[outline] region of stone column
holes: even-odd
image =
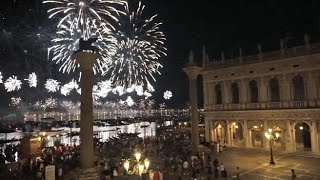
[[[229,123],[226,119],[225,124],[225,138],[228,145],[231,144],[231,136],[232,138],[231,133],[231,126],[229,126]]]
[[[222,94],[223,98],[222,97],[223,101],[223,103],[222,101],[225,110],[229,109],[228,107],[230,103],[230,82],[226,81],[225,81],[221,84],[223,84]]]
[[[245,145],[246,148],[250,148],[252,147],[251,140],[251,131],[252,130],[248,129],[248,124],[247,120],[244,120],[243,129],[243,134]]]
[[[239,93],[240,97],[239,97],[240,99],[241,109],[246,109],[246,105],[248,101],[248,82],[244,80],[241,80],[239,83]]]
[[[311,127],[311,144],[312,152],[317,153],[319,153],[319,138],[318,133],[317,122],[316,120],[312,120]]]
[[[215,97],[214,84],[212,83],[208,83],[208,93],[207,91],[208,95],[208,103],[211,110],[213,109],[213,105],[215,104]]]
[[[307,94],[306,99],[308,100],[309,106],[314,107],[316,105],[317,95],[317,85],[315,77],[317,77],[314,73],[310,72],[311,73],[308,73],[307,83],[305,84],[307,84],[306,89]]]
[[[291,79],[287,79],[289,78],[285,75],[284,74],[281,80],[279,85],[280,87],[280,100],[282,103],[284,108],[289,108],[290,103],[292,99],[291,83]]]
[[[287,152],[294,152],[293,143],[294,145],[294,140],[292,135],[293,131],[291,125],[290,120],[286,120],[286,130],[284,134],[282,135],[285,136],[285,148]]]
[[[205,119],[205,136],[206,142],[210,142],[210,120],[206,118]]]
[[[217,138],[214,137],[216,136],[215,133],[214,127],[213,120],[211,120],[209,121],[210,127],[210,140],[213,141]]]
[[[189,80],[190,101],[191,107],[191,125],[192,145],[196,147],[198,144],[199,146],[199,120],[198,107],[197,88],[197,78],[202,68],[199,67],[193,64],[189,64],[187,67],[183,68],[183,69],[188,76]]]
[[[262,135],[263,142],[263,146],[265,149],[269,149],[270,147],[268,140],[269,141],[265,136],[264,134],[268,131],[268,125],[267,120],[264,120],[263,123],[263,131],[261,137]]]
[[[94,153],[93,130],[93,99],[92,95],[93,81],[93,66],[95,61],[98,57],[98,55],[93,53],[82,52],[78,52],[73,55],[72,59],[73,57],[80,65],[80,69],[82,74],[81,77],[80,88],[81,86],[81,105],[80,110],[81,108],[80,123],[80,161],[82,169],[88,169],[94,167]]]
[[[268,94],[267,83],[268,83],[265,78],[261,78],[259,82],[258,83],[258,91],[259,101],[261,104],[261,108],[265,109],[266,108],[266,104],[268,101]]]
[[[204,110],[206,110],[210,109],[209,102],[209,96],[208,92],[209,92],[211,91],[208,91],[209,85],[209,83],[205,81],[203,81],[203,94]]]

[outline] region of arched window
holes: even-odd
[[[239,93],[238,84],[236,83],[232,83],[231,86],[232,99],[232,103],[236,103],[235,104],[239,103]]]
[[[222,96],[221,87],[219,84],[215,86],[215,92],[216,100],[216,104],[222,104]]]
[[[277,79],[276,78],[272,78],[274,79],[271,79],[269,83],[270,89],[270,101],[273,102],[280,102],[279,84]]]
[[[302,76],[299,75],[295,76],[292,80],[293,84],[294,96],[294,100],[297,101],[302,101],[306,98],[305,97],[304,80]]]
[[[250,96],[250,102],[253,103],[258,103],[259,100],[258,95],[258,91],[257,82],[254,80],[253,80],[249,82]]]

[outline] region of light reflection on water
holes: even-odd
[[[137,136],[144,138],[145,137],[155,136],[156,134],[156,123],[154,122],[148,123],[150,122],[143,122],[139,123],[135,123],[127,125],[115,126],[108,126],[102,127],[94,126],[93,129],[95,135],[103,141],[107,141],[109,138],[116,137],[117,135],[117,130],[122,133],[141,133]],[[79,132],[81,128],[75,128],[61,127],[59,128],[52,128],[52,130],[62,130],[62,132],[60,136],[59,137],[53,136],[48,140],[48,142],[47,146],[53,146],[55,140],[59,139],[60,140],[62,144],[77,145],[79,145],[79,136],[75,136],[71,137],[67,136],[67,133],[70,133],[70,129],[73,132]],[[21,132],[13,132],[15,133],[11,133],[3,134],[5,133],[0,133],[0,139],[5,139],[9,140],[15,138],[15,139],[19,139],[23,138],[24,135],[28,135],[30,134],[36,136],[40,135],[39,134],[38,132],[27,133]],[[19,141],[11,143],[15,145],[19,143]]]

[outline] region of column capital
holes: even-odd
[[[100,58],[100,55],[95,53],[84,52],[80,51],[82,52],[77,52],[72,55],[71,58],[77,61],[80,65],[80,69],[85,71],[86,70],[90,70],[92,69],[94,64],[96,61],[96,60]]]
[[[193,65],[189,65],[191,66],[188,66],[184,68],[183,69],[183,70],[187,75],[189,79],[190,80],[197,79],[197,78],[200,73],[202,69],[201,67]]]

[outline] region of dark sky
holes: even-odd
[[[158,102],[165,102],[162,97],[164,90],[171,90],[173,93],[173,98],[165,103],[172,107],[183,107],[188,100],[188,81],[182,70],[183,65],[186,63],[190,49],[195,50],[195,56],[197,60],[201,60],[201,49],[204,44],[206,46],[210,59],[219,59],[222,50],[227,58],[238,56],[238,48],[242,47],[244,55],[256,54],[256,44],[260,43],[264,51],[275,50],[279,48],[279,38],[289,37],[291,46],[303,43],[303,33],[309,33],[312,42],[320,41],[320,4],[315,0],[293,0],[289,1],[285,0],[145,0],[146,7],[145,11],[147,15],[159,14],[159,20],[163,22],[162,28],[167,38],[168,57],[163,58],[163,63],[162,76],[157,77],[155,97]],[[0,7],[1,12],[0,17],[5,17],[16,13],[16,19],[6,20],[1,20],[0,27],[3,29],[7,29],[17,23],[21,23],[20,18],[26,23],[35,21],[50,30],[54,28],[46,22],[47,15],[44,13],[31,13],[35,17],[24,19],[31,14],[21,12],[27,12],[29,8],[41,7],[41,1],[37,0],[16,0],[17,5],[12,5],[14,0],[5,0]],[[6,62],[0,59],[0,63],[2,68]],[[139,1],[131,0],[132,3]]]

